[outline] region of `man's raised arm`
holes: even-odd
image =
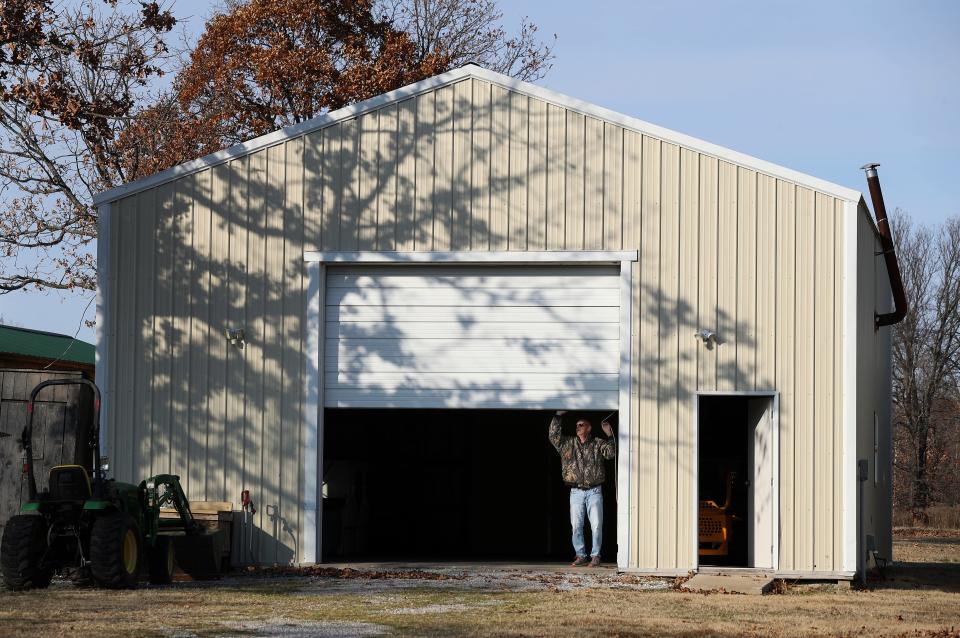
[[[605,459],[613,459],[616,455],[616,438],[611,426],[605,421],[601,423],[601,425],[604,432],[609,438],[606,440],[600,441],[600,449]]]
[[[557,411],[549,423],[548,436],[549,440],[559,453],[562,440],[561,427],[561,417],[566,411]]]

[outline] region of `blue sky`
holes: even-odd
[[[525,14],[540,26],[543,36],[557,34],[555,67],[540,85],[681,132],[856,189],[866,190],[861,164],[878,161],[888,210],[904,208],[920,223],[933,224],[960,213],[960,179],[954,176],[960,162],[960,2],[953,0],[847,2],[760,0],[748,1],[574,2],[501,0],[507,24],[513,27]],[[69,334],[76,332],[90,295],[28,292],[0,296],[0,317],[4,322]],[[213,2],[180,2],[174,7],[177,15],[191,15],[187,30],[197,33]],[[81,326],[79,337],[93,342],[93,330]],[[94,316],[91,303],[86,318]]]

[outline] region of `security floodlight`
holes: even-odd
[[[243,349],[245,342],[245,333],[243,328],[225,328],[225,335],[231,345],[237,346]]]
[[[716,336],[715,332],[707,329],[700,329],[694,334],[695,338],[699,339],[705,344],[709,346],[716,341]]]

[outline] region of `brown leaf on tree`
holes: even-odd
[[[210,19],[185,68],[176,77],[173,93],[139,114],[135,123],[126,131],[122,142],[129,150],[126,167],[141,176],[310,118],[447,70],[448,59],[438,53],[416,58],[415,47],[409,36],[373,14],[369,0],[296,1],[292,0],[253,0],[229,5],[229,10]]]
[[[123,136],[125,169],[132,175],[143,176],[389,91],[471,61],[523,79],[538,79],[548,70],[553,50],[536,39],[536,26],[524,18],[518,35],[510,37],[500,25],[502,17],[493,0],[230,0],[224,12],[211,18],[184,68],[177,74],[172,92],[141,112]]]

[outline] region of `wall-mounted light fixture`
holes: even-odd
[[[226,337],[231,345],[237,346],[243,348],[245,344],[245,336],[244,329],[240,328],[226,328],[224,332]]]
[[[716,342],[716,335],[714,331],[706,329],[701,329],[694,333],[695,338],[699,339],[706,345],[708,349],[711,349]]]

